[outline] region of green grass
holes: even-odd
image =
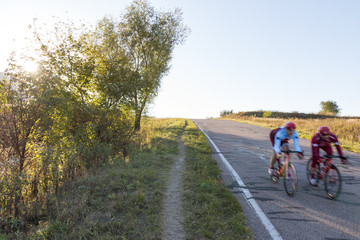
[[[236,199],[220,180],[220,172],[215,159],[211,157],[211,149],[205,137],[195,126],[191,121],[183,119],[147,119],[130,154],[130,159],[113,159],[101,168],[87,174],[63,187],[56,202],[48,201],[49,215],[43,217],[38,226],[28,227],[26,232],[17,231],[7,235],[0,235],[0,239],[124,239],[161,239],[163,228],[163,204],[171,167],[178,157],[178,137],[182,132],[187,151],[184,184],[183,205],[185,221],[186,239],[252,239],[252,234],[246,225],[246,219],[239,203]]]
[[[253,235],[251,231],[246,225],[246,218],[243,212],[240,204],[235,197],[226,187],[220,179],[220,171],[216,161],[211,155],[212,151],[204,134],[190,121],[183,136],[187,153],[186,160],[186,171],[184,177],[184,198],[185,220],[185,227],[187,234],[187,239],[252,239]]]

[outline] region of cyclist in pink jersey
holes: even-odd
[[[273,148],[273,152],[272,156],[270,160],[270,166],[268,172],[271,176],[273,174],[274,170],[274,165],[277,160],[280,159],[281,155],[281,150],[289,150],[289,145],[288,140],[293,139],[294,143],[294,147],[295,151],[299,151],[298,156],[301,160],[303,157],[302,151],[299,145],[299,137],[297,131],[295,131],[296,127],[296,124],[292,122],[287,122],[284,127],[280,127],[275,129],[270,132],[270,140],[272,144]]]
[[[320,152],[319,150],[321,149],[325,151],[327,155],[332,155],[333,152],[332,149],[331,143],[334,143],[335,146],[343,164],[347,164],[347,160],[344,156],[336,135],[330,131],[329,127],[325,126],[323,126],[319,128],[317,133],[313,136],[311,141],[312,155],[312,162],[310,170],[311,174],[310,182],[311,184],[316,186],[316,181],[315,177],[316,169],[316,165],[318,161],[320,158]]]

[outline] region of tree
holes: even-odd
[[[220,117],[223,117],[228,115],[233,114],[233,110],[228,111],[230,110],[224,110],[220,112]]]
[[[321,114],[338,115],[340,113],[340,109],[336,102],[328,100],[329,101],[323,101],[320,103],[321,109],[322,110],[318,113]]]
[[[30,139],[35,129],[39,119],[46,114],[43,107],[41,100],[42,91],[40,91],[40,79],[33,74],[27,72],[19,65],[13,54],[10,59],[9,64],[9,68],[6,70],[7,78],[0,79],[0,161],[3,167],[2,170],[4,174],[8,174],[7,179],[0,178],[1,185],[4,187],[3,181],[7,182],[12,187],[12,191],[7,192],[7,196],[3,196],[0,205],[8,205],[10,212],[14,207],[14,216],[17,217],[21,214],[20,203],[23,198],[23,187],[25,182],[30,179],[26,179],[26,167],[32,164],[29,160],[28,152]],[[0,193],[4,195],[4,190]]]
[[[130,74],[133,86],[132,90],[130,94],[131,104],[135,114],[134,130],[139,130],[140,126],[141,116],[147,104],[152,101],[157,94],[160,87],[162,77],[167,73],[170,67],[169,64],[172,57],[172,53],[176,45],[182,43],[186,39],[188,32],[188,28],[182,24],[182,12],[178,9],[172,12],[158,12],[153,9],[146,0],[135,0],[126,10],[120,21],[118,28],[120,32],[120,41],[129,60],[130,68],[133,74]]]

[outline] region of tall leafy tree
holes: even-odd
[[[338,105],[335,101],[331,101],[330,100],[326,101],[323,101],[320,103],[321,109],[320,113],[324,114],[337,115],[340,113],[340,109]]]
[[[88,41],[91,46],[92,52],[88,52],[89,55],[92,55],[95,62],[96,67],[94,70],[94,88],[97,94],[97,100],[99,104],[108,109],[111,108],[126,109],[128,105],[129,95],[132,87],[131,82],[132,74],[129,63],[129,59],[127,57],[124,49],[121,44],[117,23],[115,19],[111,17],[105,17],[100,21],[99,21],[96,28],[93,33],[88,36]]]
[[[160,12],[151,7],[147,1],[143,0],[135,0],[126,10],[125,14],[121,17],[119,25],[120,37],[120,41],[122,45],[130,64],[132,85],[131,91],[129,95],[132,107],[135,113],[134,129],[139,131],[142,114],[148,103],[152,101],[157,94],[160,87],[162,78],[169,70],[173,51],[176,45],[184,42],[190,29],[182,24],[182,13],[179,8],[169,12]]]

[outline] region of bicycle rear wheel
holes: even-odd
[[[325,173],[324,180],[325,189],[329,198],[332,199],[336,199],[340,195],[342,187],[342,179],[340,173],[338,169],[335,165],[331,165],[330,169]]]
[[[295,192],[296,193],[298,182],[298,180],[295,168],[293,164],[289,162],[287,168],[286,165],[284,171],[283,175],[284,181],[284,185],[286,193],[290,196],[294,196]]]

